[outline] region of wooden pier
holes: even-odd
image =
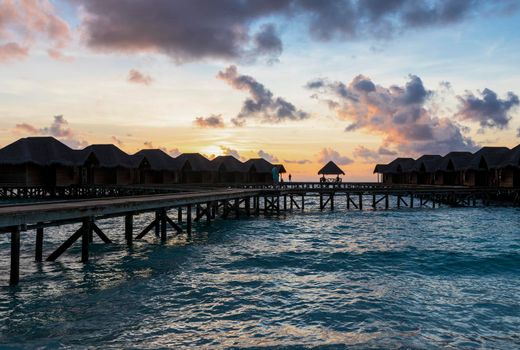
[[[59,200],[0,206],[0,233],[10,234],[11,247],[10,284],[15,285],[19,283],[21,233],[27,231],[36,233],[34,257],[36,261],[55,261],[70,247],[77,241],[81,239],[81,261],[86,263],[89,259],[89,246],[95,235],[105,243],[112,243],[111,239],[96,225],[99,220],[117,217],[124,217],[124,229],[126,244],[131,246],[134,240],[143,238],[152,231],[164,242],[168,239],[168,227],[176,234],[184,233],[191,234],[193,222],[204,220],[209,223],[218,217],[223,218],[259,215],[272,216],[295,210],[305,211],[309,197],[314,197],[312,203],[318,204],[317,210],[335,209],[339,200],[345,200],[346,210],[365,210],[367,206],[372,210],[421,207],[434,208],[441,206],[466,206],[489,205],[492,199],[506,198],[512,204],[520,204],[520,190],[508,190],[489,188],[483,188],[420,186],[401,186],[366,183],[285,183],[277,186],[257,185],[248,185],[244,188],[224,189],[205,189],[195,192],[169,193],[125,196],[109,198],[70,200]],[[81,222],[80,228],[74,232],[55,250],[45,257],[43,250],[44,232],[45,228]],[[154,217],[146,227],[135,229],[134,224],[134,217],[144,213],[155,213]],[[175,192],[172,188],[163,192]]]

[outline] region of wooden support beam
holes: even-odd
[[[305,204],[305,196],[306,195],[302,194],[301,209],[302,212],[304,212]]]
[[[375,209],[376,209],[376,203],[377,205],[376,199],[376,195],[375,192],[372,196],[372,208]]]
[[[280,201],[280,195],[277,195],[276,198],[276,208],[277,214],[279,217],[281,208]]]
[[[236,218],[239,218],[240,216],[240,206],[239,208],[240,203],[239,199],[235,199],[234,202],[234,206],[235,214]]]
[[[385,196],[385,209],[388,210],[389,208],[389,196],[388,192]]]
[[[170,225],[178,234],[182,233],[182,228],[178,225],[171,219],[167,216],[166,215],[166,219],[167,221]]]
[[[177,220],[179,224],[182,224],[182,207],[178,207],[177,210]]]
[[[98,236],[98,237],[102,239],[104,243],[108,244],[112,242],[98,226],[92,221],[91,223],[92,229]]]
[[[140,239],[144,237],[151,229],[157,227],[158,225],[158,220],[157,218],[153,220],[141,233],[136,236],[136,239]]]
[[[132,246],[133,242],[133,214],[126,214],[125,217],[125,238],[128,246]]]
[[[83,235],[84,227],[82,226],[71,236],[50,255],[49,256],[46,260],[49,261],[54,261],[60,256],[75,242]]]
[[[287,195],[284,194],[283,197],[283,210],[286,211],[287,211]]]
[[[160,235],[160,213],[159,211],[155,211],[155,221],[154,219],[155,224],[154,228],[154,232],[157,237]]]
[[[330,208],[333,212],[334,208],[334,193],[333,191],[330,195]]]
[[[44,228],[42,227],[38,227],[36,231],[36,235],[35,254],[35,261],[40,262],[42,261],[43,257],[43,242]]]
[[[186,230],[189,235],[192,233],[192,221],[191,212],[192,208],[191,205],[187,205],[186,222]]]
[[[410,195],[410,208],[413,208],[414,206],[414,195],[412,192]]]
[[[160,225],[161,237],[161,241],[164,242],[167,240],[167,227],[166,223],[167,223],[166,217],[167,217],[166,209],[161,209],[160,214]]]
[[[323,199],[323,195],[320,191],[319,196],[319,204],[320,210],[323,210],[324,208]]]
[[[400,208],[401,200],[401,196],[399,193],[397,196],[397,207]]]
[[[11,286],[17,285],[19,282],[20,260],[20,227],[16,227],[12,229],[10,238],[11,240],[10,272],[10,278],[9,282]]]
[[[363,201],[362,203],[363,196],[360,192],[359,195],[359,210],[363,210]]]
[[[290,194],[290,208],[291,212],[293,209],[293,205],[294,201],[293,196],[294,195]]]
[[[89,248],[90,240],[92,229],[92,220],[89,218],[83,220],[82,232],[81,239],[82,246],[81,253],[81,262],[85,263],[88,262],[89,258]]]
[[[350,193],[347,192],[346,194],[347,204],[346,202],[347,206],[347,210],[351,209],[350,208],[350,204],[351,200],[350,197]]]
[[[254,200],[255,202],[255,215],[258,216],[260,215],[260,196],[256,196]]]
[[[246,197],[245,200],[245,212],[246,216],[250,217],[250,197]]]

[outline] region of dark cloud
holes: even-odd
[[[271,163],[278,163],[279,161],[279,160],[275,155],[271,154],[268,153],[263,151],[264,150],[259,150],[257,154],[258,154],[258,156],[266,160]]]
[[[38,128],[28,123],[15,124],[14,132],[30,136],[35,136],[39,135],[44,136],[52,136],[58,139],[73,148],[79,148],[87,146],[88,142],[84,140],[74,131],[70,127],[69,122],[61,115],[59,115],[54,117],[53,121],[49,127]]]
[[[238,150],[230,148],[231,147],[221,146],[220,147],[221,151],[222,149],[222,154],[225,155],[230,155],[236,158],[237,159],[244,161],[245,159],[245,158],[241,156]]]
[[[339,165],[347,165],[353,163],[353,160],[346,156],[343,156],[338,152],[331,148],[324,148],[322,149],[321,149],[317,156],[316,160],[321,163],[326,163],[330,161],[332,161],[338,164]]]
[[[494,91],[486,88],[480,94],[481,97],[475,96],[472,92],[467,92],[465,96],[459,96],[457,97],[460,103],[460,107],[457,115],[463,120],[478,122],[482,128],[495,128],[502,129],[507,128],[511,119],[510,112],[520,104],[518,96],[512,92],[508,92],[506,99],[500,99]]]
[[[284,160],[285,163],[292,164],[297,164],[301,165],[311,163],[313,162],[310,160],[304,159],[300,159],[302,160]]]
[[[378,149],[378,153],[383,156],[394,156],[398,154],[397,152],[383,147],[381,147]]]
[[[104,51],[143,52],[158,52],[168,55],[181,62],[207,58],[219,58],[232,59],[255,55],[278,55],[281,51],[281,44],[272,25],[266,25],[256,33],[251,33],[250,25],[256,20],[283,12],[288,7],[290,0],[255,0],[251,1],[233,0],[214,1],[210,0],[173,1],[169,0],[75,0],[80,3],[87,15],[82,23],[88,45],[93,48]]]
[[[225,127],[225,124],[221,114],[217,115],[211,115],[208,117],[197,117],[193,122],[195,126],[202,128],[221,128]]]
[[[237,70],[236,66],[232,65],[225,70],[218,73],[217,77],[227,83],[235,89],[248,92],[251,96],[244,101],[241,111],[236,118],[232,119],[232,123],[237,126],[243,126],[247,120],[253,118],[265,123],[279,123],[288,120],[301,120],[309,118],[309,114],[296,108],[293,104],[280,97],[274,97],[272,92],[263,85],[250,76],[244,75],[240,75]]]
[[[517,131],[517,137],[520,138],[520,128],[518,128]]]
[[[453,150],[474,150],[477,146],[472,139],[463,134],[468,130],[448,118],[439,118],[428,107],[428,103],[434,95],[433,91],[427,90],[418,76],[410,75],[407,83],[403,86],[393,85],[389,87],[374,84],[369,78],[359,75],[347,85],[341,82],[332,82],[322,79],[320,85],[314,81],[307,85],[311,90],[316,91],[316,96],[326,102],[339,118],[351,122],[344,131],[351,131],[358,130],[383,136],[382,154],[387,147],[393,146],[401,152],[424,153],[447,153]]]
[[[149,75],[143,73],[135,69],[131,69],[129,72],[127,79],[128,81],[129,82],[137,84],[148,85],[152,84],[153,80],[153,78]]]
[[[325,1],[305,0],[198,0],[182,1],[160,0],[73,0],[81,5],[85,14],[82,24],[84,35],[89,46],[98,50],[114,52],[158,52],[172,57],[179,62],[211,58],[237,59],[259,56],[276,57],[281,53],[283,44],[273,25],[265,21],[299,21],[306,26],[311,37],[317,40],[343,40],[358,37],[387,38],[410,29],[415,30],[421,27],[441,26],[462,21],[467,18],[502,13],[504,8],[511,8],[511,0],[488,1],[478,0],[435,0],[427,1],[405,0],[329,0]]]

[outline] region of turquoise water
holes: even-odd
[[[79,264],[79,247],[75,246],[55,263],[36,264],[32,261],[33,233],[24,233],[21,283],[18,288],[1,287],[0,292],[0,348],[249,348],[384,348],[493,348],[510,349],[520,347],[520,210],[512,208],[455,208],[346,212],[341,206],[334,212],[294,213],[281,218],[216,221],[209,228],[201,223],[190,240],[181,235],[162,245],[152,234],[129,250],[125,247],[121,220],[109,220],[99,224],[119,244],[103,245],[98,239],[92,249],[91,263]],[[73,225],[55,230],[44,242],[47,255],[75,229]],[[2,236],[0,241],[2,286],[7,284],[9,237]]]

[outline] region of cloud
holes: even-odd
[[[217,115],[213,114],[208,117],[198,117],[194,120],[193,124],[198,127],[203,128],[224,128],[225,124],[221,114]]]
[[[62,51],[71,39],[71,33],[69,25],[61,18],[57,15],[53,4],[47,0],[25,0],[21,1],[11,0],[3,0],[0,4],[0,62],[7,62],[13,60],[25,58],[29,53],[30,49],[37,43],[43,42],[49,56],[55,59],[62,58]]]
[[[16,124],[14,130],[17,133],[32,136],[51,136],[56,138],[73,148],[81,148],[87,146],[88,142],[84,140],[71,129],[67,120],[61,115],[59,115],[54,117],[53,121],[50,126],[41,128],[39,128],[27,123]]]
[[[391,146],[395,147],[399,152],[424,153],[447,153],[454,150],[474,150],[478,147],[471,138],[464,135],[468,130],[448,117],[438,117],[428,106],[428,102],[435,96],[434,92],[426,89],[418,76],[410,75],[407,83],[403,86],[394,85],[387,87],[375,84],[370,85],[371,80],[367,77],[358,74],[348,85],[341,82],[331,82],[325,79],[320,79],[310,82],[307,87],[316,92],[315,96],[327,103],[330,109],[336,112],[337,117],[350,123],[346,128],[347,132],[356,130],[383,136],[382,150]]]
[[[347,165],[353,163],[353,160],[345,156],[340,155],[340,153],[336,151],[331,148],[323,148],[317,155],[317,161],[321,163],[326,163],[330,161],[332,161],[338,164],[339,165]]]
[[[301,165],[305,164],[312,163],[312,161],[306,159],[303,159],[299,160],[284,160],[285,163],[292,164],[297,164]]]
[[[298,109],[291,103],[280,97],[274,97],[272,92],[263,85],[250,76],[244,75],[239,75],[236,66],[232,65],[225,70],[218,73],[217,78],[223,80],[236,90],[245,91],[251,95],[244,102],[241,111],[236,118],[232,119],[232,123],[237,126],[243,126],[249,118],[257,119],[264,123],[279,123],[288,120],[295,121],[309,118],[309,114]]]
[[[0,63],[3,63],[11,61],[19,60],[27,57],[29,53],[29,48],[20,46],[18,43],[11,42],[1,45],[0,46]]]
[[[376,150],[372,150],[364,146],[360,145],[354,149],[353,154],[355,158],[362,158],[365,162],[370,163],[378,162],[383,158],[389,156],[393,156],[397,155],[397,152],[387,149],[383,147],[380,147]]]
[[[77,0],[82,6],[84,16],[82,26],[87,44],[92,48],[102,51],[137,53],[142,52],[155,52],[168,55],[178,62],[184,62],[210,58],[229,59],[239,59],[244,57],[265,56],[275,56],[281,52],[281,43],[272,24],[263,25],[258,32],[254,32],[249,28],[254,20],[277,13],[288,5],[288,1],[273,0],[246,2],[239,0],[213,1],[209,0],[180,1],[156,0],[152,3],[141,0]]]
[[[224,156],[230,155],[240,160],[244,160],[246,159],[242,157],[237,150],[224,146],[220,146],[220,148],[222,151],[222,155],[226,155]]]
[[[147,86],[153,83],[153,78],[149,75],[147,75],[135,69],[131,69],[129,72],[127,79],[128,82],[138,84],[147,85]]]
[[[163,0],[73,0],[81,5],[83,16],[81,26],[87,44],[93,49],[106,52],[149,53],[160,53],[171,57],[178,62],[211,59],[242,60],[257,57],[267,57],[271,60],[279,56],[283,48],[283,44],[273,22],[284,24],[290,21],[296,21],[306,27],[309,36],[317,41],[348,40],[359,37],[387,39],[409,30],[416,31],[420,28],[442,27],[480,16],[496,15],[511,7],[511,0],[495,1],[470,0],[466,1],[440,0],[423,1],[403,0],[336,0],[322,1],[300,0],[225,0],[221,1],[207,0],[175,1]]]
[[[174,149],[170,149],[167,153],[172,157],[176,157],[180,155],[181,153],[179,149],[177,148],[172,148]]]
[[[145,141],[144,140],[143,145],[145,148],[146,149],[155,149],[156,147],[155,148],[152,142],[153,141]]]
[[[273,154],[269,154],[269,153],[262,151],[264,150],[259,150],[257,154],[258,154],[259,157],[264,159],[271,163],[278,163],[279,161],[279,159],[275,156]]]
[[[124,145],[124,143],[120,139],[115,136],[111,136],[111,139],[114,144],[120,147]]]
[[[459,110],[456,115],[462,120],[478,122],[482,129],[489,128],[494,128],[503,129],[508,127],[511,119],[510,112],[520,104],[518,96],[512,92],[508,92],[506,99],[500,99],[495,92],[485,87],[484,91],[479,92],[481,98],[470,92],[466,92],[465,96],[457,96],[460,103]]]
[[[517,131],[517,137],[520,138],[520,128],[518,128]]]

